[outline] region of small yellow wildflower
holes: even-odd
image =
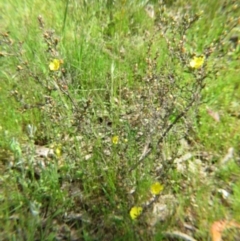
[[[53,59],[53,60],[51,63],[50,61],[49,68],[51,71],[55,71],[59,70],[60,66],[62,62],[61,60],[57,59]]]
[[[116,145],[116,143],[117,145],[119,141],[119,137],[117,136],[113,136],[112,139],[112,143]]]
[[[60,157],[62,153],[62,152],[60,147],[58,147],[54,150],[57,157]]]
[[[141,215],[143,209],[141,208],[143,207],[139,207],[136,206],[132,207],[130,211],[130,215],[131,219],[135,220],[136,219]]]
[[[198,69],[202,67],[204,63],[205,59],[205,57],[203,56],[197,57],[195,56],[190,62],[190,67],[196,69]]]
[[[152,184],[150,189],[152,194],[155,195],[156,195],[160,194],[164,187],[163,185],[158,182],[157,182],[153,184]]]

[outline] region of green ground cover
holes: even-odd
[[[85,1],[43,1],[0,1],[0,112],[0,236],[5,240],[179,240],[212,240],[210,229],[214,221],[223,220],[240,223],[240,145],[240,103],[239,66],[240,34],[239,4],[234,0],[206,1],[159,1],[127,0],[111,1],[107,0]],[[222,233],[223,240],[237,240],[239,231],[235,228]]]

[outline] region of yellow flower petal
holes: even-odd
[[[131,208],[130,213],[130,217],[134,220],[138,218],[141,214],[143,209],[141,208],[143,207],[139,207],[135,206]]]
[[[157,182],[153,184],[152,184],[150,189],[152,194],[155,195],[157,195],[161,193],[164,187],[163,185],[158,182]]]
[[[112,139],[112,143],[116,145],[116,143],[117,145],[119,141],[119,137],[117,136],[113,136]]]
[[[59,148],[58,146],[55,150],[55,152],[56,156],[60,157],[62,153],[60,146]]]
[[[56,71],[60,68],[61,60],[57,59],[54,59],[51,63],[50,61],[49,68],[51,71]]]
[[[203,56],[197,57],[195,56],[190,62],[190,64],[189,62],[191,68],[198,69],[202,67],[204,63],[205,59],[205,57]]]

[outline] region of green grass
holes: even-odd
[[[238,81],[239,69],[239,43],[230,42],[231,37],[239,37],[239,7],[235,1],[197,1],[190,4],[186,1],[166,1],[166,5],[157,1],[83,1],[19,1],[10,1],[0,4],[1,29],[0,50],[0,109],[1,113],[0,120],[0,235],[6,240],[167,240],[166,232],[176,230],[188,234],[198,240],[210,240],[209,230],[212,223],[221,219],[240,221],[239,204],[240,187],[239,146],[239,98],[240,90]],[[208,56],[203,67],[199,69],[191,69],[188,64],[195,54]],[[157,181],[164,185],[164,191],[154,199],[149,187]],[[131,219],[129,212],[133,206],[143,207],[143,213],[135,220]],[[59,69],[55,71],[49,70],[49,63],[54,59],[64,60]],[[158,204],[166,208],[156,217],[153,212]],[[231,147],[235,150],[226,163],[221,163]],[[151,18],[145,8],[151,3],[147,10],[154,9],[155,17]],[[219,114],[220,121],[215,121],[211,113]],[[112,143],[114,135],[119,138],[117,143]],[[228,198],[222,195],[223,190],[229,193]],[[52,153],[48,157],[42,148]],[[227,232],[224,237],[233,238]],[[157,222],[151,227],[154,217]]]

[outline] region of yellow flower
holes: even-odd
[[[60,147],[58,147],[54,150],[57,157],[60,157],[62,154],[62,152]]]
[[[163,185],[158,182],[157,182],[153,184],[152,184],[150,189],[152,194],[155,195],[156,195],[160,194],[164,187]]]
[[[112,143],[116,145],[116,143],[117,145],[119,141],[119,137],[117,136],[113,136],[112,139]]]
[[[136,206],[132,207],[130,211],[130,215],[131,219],[135,220],[136,219],[141,215],[143,209],[141,208],[143,207],[139,207]]]
[[[53,60],[51,63],[50,61],[49,68],[51,71],[57,71],[59,69],[62,62],[61,60],[57,59],[53,59]]]
[[[202,67],[204,63],[205,59],[205,57],[203,56],[197,57],[195,56],[190,62],[190,67],[196,69],[198,69]]]

